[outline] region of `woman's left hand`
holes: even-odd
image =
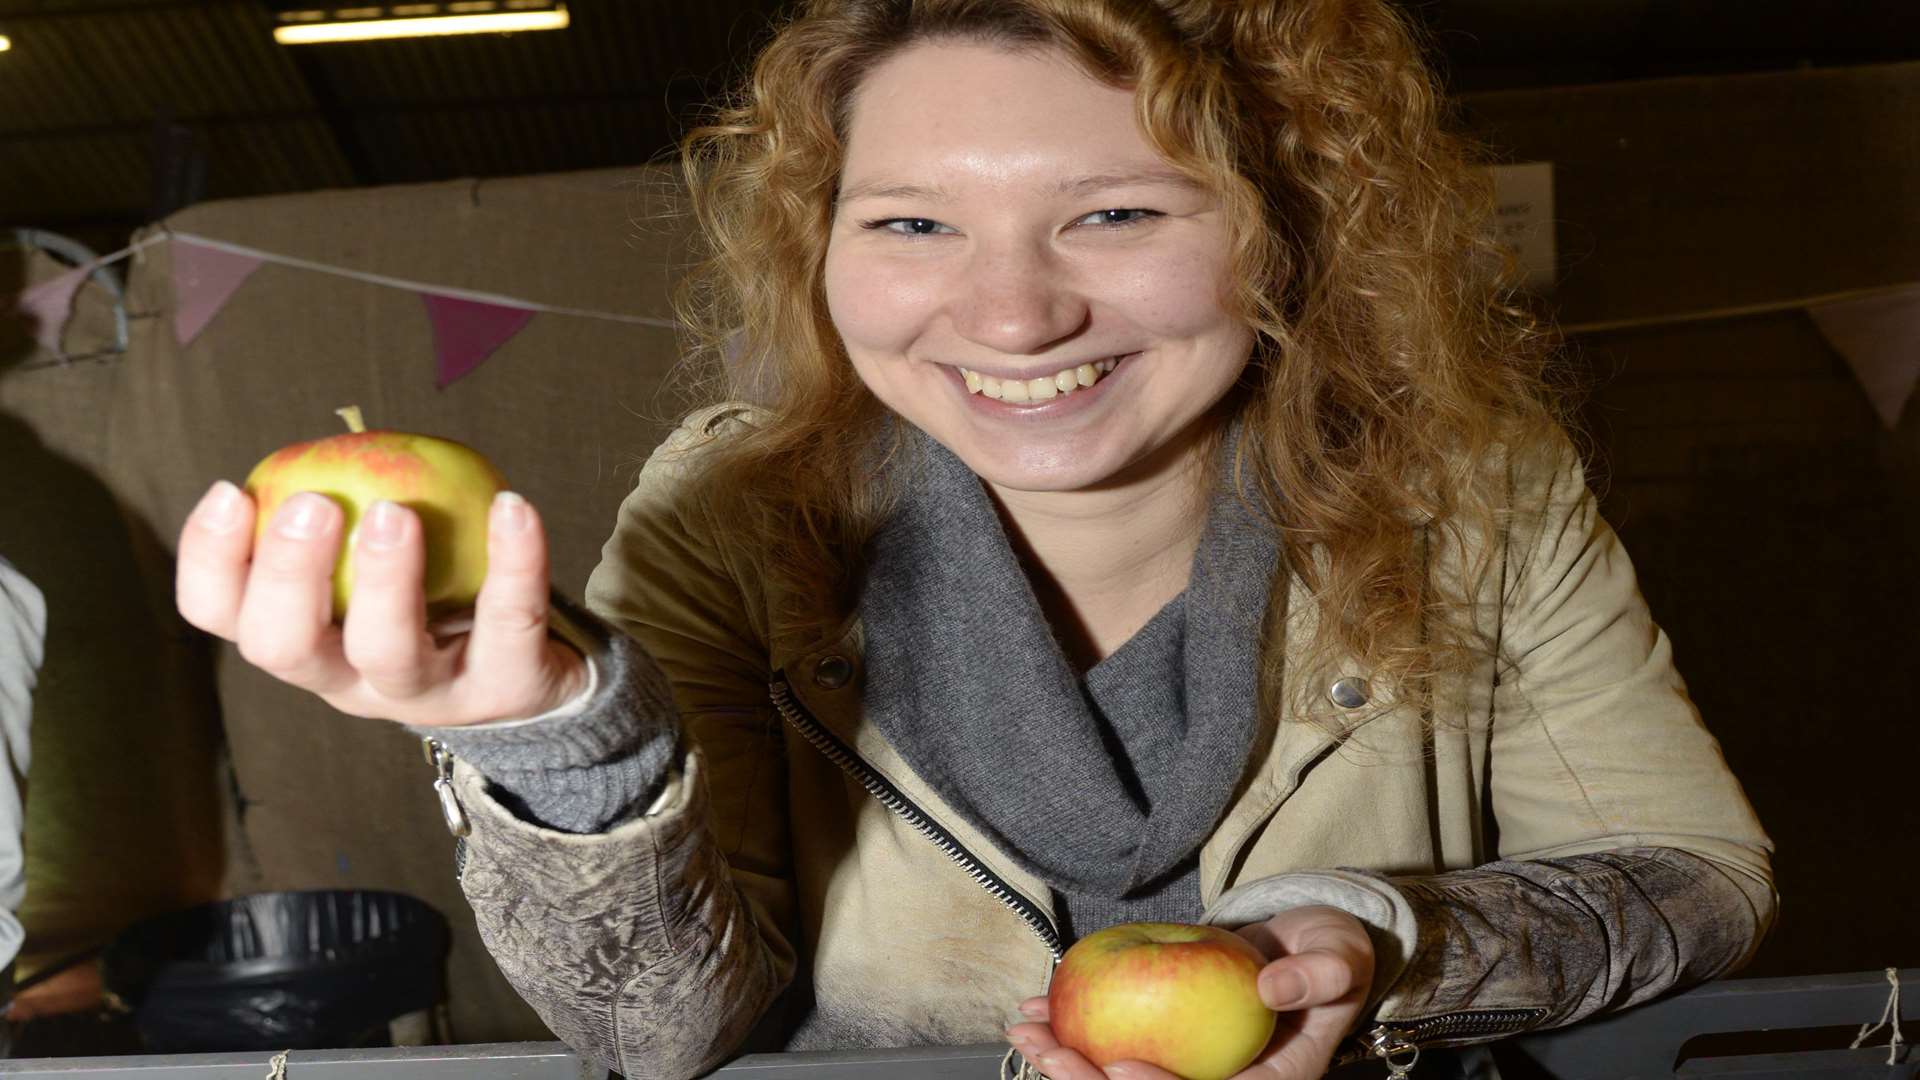
[[[1293,909],[1237,930],[1270,960],[1259,974],[1258,988],[1264,1002],[1280,1014],[1273,1039],[1259,1057],[1231,1080],[1310,1080],[1326,1073],[1341,1040],[1351,1031],[1367,998],[1374,968],[1374,952],[1364,925],[1345,912],[1325,905]],[[1180,1080],[1174,1074],[1140,1061],[1117,1062],[1102,1070],[1076,1051],[1060,1045],[1050,1028],[1047,997],[1034,997],[1022,1003],[1019,1010],[1033,1021],[1014,1025],[1007,1033],[1016,1050],[1051,1080]]]

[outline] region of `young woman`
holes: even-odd
[[[462,881],[498,963],[562,1039],[629,1076],[693,1077],[745,1049],[976,1043],[1003,1035],[1053,1080],[1166,1077],[1139,1062],[1099,1069],[1052,1038],[1043,995],[1053,963],[1074,938],[1123,920],[1207,922],[1237,929],[1271,957],[1259,985],[1283,1023],[1251,1077],[1315,1077],[1346,1052],[1393,1055],[1566,1023],[1722,973],[1749,957],[1774,915],[1768,842],[1691,705],[1543,390],[1538,337],[1502,300],[1485,253],[1477,189],[1404,26],[1383,0],[814,0],[764,49],[740,98],[686,143],[687,176],[712,257],[687,281],[687,320],[729,381],[654,454],[622,511],[581,611],[549,611],[542,530],[522,498],[495,505],[489,574],[470,635],[437,645],[423,623],[419,522],[403,507],[377,507],[359,529],[357,589],[343,629],[329,626],[326,583],[342,519],[324,497],[296,498],[252,551],[250,504],[218,484],[181,535],[179,608],[260,666],[349,712],[420,726],[448,753],[469,836]]]

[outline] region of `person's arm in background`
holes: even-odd
[[[24,821],[24,786],[30,758],[31,695],[43,657],[46,622],[45,600],[39,589],[0,556],[0,1005],[6,1004],[12,995],[12,966],[25,936],[16,914],[24,898],[25,884],[22,832]],[[0,1057],[7,1056],[8,1030],[0,1024]]]

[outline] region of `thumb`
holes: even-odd
[[[1297,1011],[1340,1000],[1354,991],[1359,984],[1358,973],[1351,958],[1333,950],[1316,949],[1275,960],[1262,969],[1258,979],[1258,989],[1264,1004],[1276,1011]]]
[[[1337,1001],[1353,993],[1364,993],[1371,980],[1373,965],[1372,943],[1363,924],[1342,910],[1324,906],[1313,906],[1281,912],[1263,923],[1246,928],[1243,932],[1274,959],[1262,969],[1257,983],[1264,1003],[1277,1011],[1299,1010]]]

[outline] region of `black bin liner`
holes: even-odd
[[[424,902],[400,893],[351,890],[315,890],[256,894],[188,909],[138,923],[117,937],[102,957],[104,987],[132,1009],[135,1024],[149,1052],[164,1053],[342,1048],[386,1044],[388,1021],[442,1001],[449,934],[445,918]]]

